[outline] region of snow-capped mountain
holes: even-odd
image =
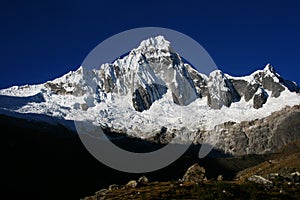
[[[180,134],[182,142],[195,139],[202,130],[212,130],[218,125],[228,121],[237,122],[259,119],[269,116],[272,112],[280,110],[286,107],[300,104],[299,87],[293,82],[283,79],[270,64],[246,77],[234,77],[217,70],[213,71],[208,75],[202,74],[183,61],[180,56],[172,48],[170,43],[162,35],[142,41],[138,47],[129,52],[129,54],[110,63],[105,63],[98,68],[92,70],[81,67],[75,71],[69,72],[61,77],[43,84],[35,85],[16,86],[0,90],[0,110],[1,114],[65,124],[64,121],[69,120],[83,121],[87,120],[92,121],[95,125],[107,128],[112,131],[120,132],[142,138],[149,138],[160,132],[164,128],[171,134]],[[211,136],[207,136],[208,141],[213,140]]]

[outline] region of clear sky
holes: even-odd
[[[0,59],[1,63],[0,88],[16,85],[40,83],[56,78],[71,70],[76,70],[80,65],[87,54],[97,45],[108,37],[125,30],[140,27],[152,26],[170,28],[186,34],[198,41],[210,54],[220,69],[226,73],[233,75],[245,75],[263,67],[270,62],[283,77],[300,83],[300,72],[299,63],[300,53],[299,49],[300,43],[300,1],[263,1],[216,1],[212,0],[200,1],[179,0],[115,1],[111,0],[103,1],[83,1],[71,0],[65,1],[47,0],[43,1],[37,0],[31,1],[3,0],[0,6]]]

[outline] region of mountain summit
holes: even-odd
[[[176,103],[180,105],[186,105],[194,101],[197,97],[196,89],[190,76],[179,55],[175,52],[172,49],[169,42],[165,40],[163,36],[156,36],[158,37],[148,39],[142,42],[138,48],[132,50],[129,55],[117,60],[111,64],[105,64],[101,66],[99,71],[102,82],[100,82],[100,88],[102,88],[102,92],[109,93],[107,92],[119,93],[123,95],[129,94],[132,99],[132,104],[136,111],[143,111],[149,109],[153,102],[161,98],[166,93],[168,89],[171,91],[173,100]]]

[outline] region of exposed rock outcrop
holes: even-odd
[[[191,79],[192,79],[197,92],[200,98],[208,96],[208,86],[207,79],[206,75],[202,74],[201,74],[190,66],[191,65],[185,64],[185,66],[187,69],[190,75]]]
[[[265,104],[267,102],[268,96],[267,92],[263,89],[262,88],[254,95],[253,102],[253,107],[256,109],[258,109],[262,107],[264,103]]]
[[[265,187],[269,188],[273,187],[273,182],[267,179],[257,175],[254,175],[250,177],[249,176],[248,181],[253,182],[264,185]]]
[[[234,96],[233,95],[233,90],[232,92],[229,86],[229,82],[222,72],[220,71],[215,71],[214,73],[210,74],[208,82],[208,102],[207,102],[210,107],[214,109],[219,109],[223,106],[225,106],[229,107],[233,101]]]
[[[262,154],[270,152],[276,152],[284,146],[289,143],[295,141],[300,138],[299,132],[300,128],[300,105],[296,106],[288,107],[280,111],[274,112],[269,116],[262,119],[258,119],[250,121],[246,121],[239,123],[231,122],[227,122],[217,126],[216,128],[204,134],[202,138],[199,138],[198,142],[202,143],[202,139],[206,137],[205,135],[217,135],[218,139],[215,147],[228,153],[233,155],[256,154]]]
[[[151,85],[146,85],[146,89],[141,86],[138,87],[134,92],[132,97],[133,105],[136,110],[142,112],[140,111],[148,110],[154,101],[161,98],[167,91],[167,87],[155,83]]]

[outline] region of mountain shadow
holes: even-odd
[[[128,180],[137,179],[143,175],[147,176],[150,181],[162,181],[177,180],[182,177],[188,167],[197,162],[207,170],[207,175],[208,179],[215,178],[220,174],[224,175],[224,179],[232,179],[239,170],[262,162],[265,159],[261,157],[250,158],[246,161],[240,162],[245,164],[240,166],[234,166],[237,162],[234,158],[228,157],[220,152],[214,151],[211,157],[207,157],[199,160],[198,154],[201,145],[192,145],[183,156],[170,165],[157,171],[143,174],[136,174],[121,172],[108,167],[97,160],[85,149],[78,135],[61,125],[53,125],[46,123],[31,121],[0,115],[0,124],[2,136],[0,145],[3,153],[2,162],[3,171],[2,180],[2,188],[5,192],[1,194],[1,198],[18,199],[22,198],[27,199],[78,199],[89,195],[102,188],[106,188],[111,184],[125,184]],[[113,139],[114,142],[121,147],[134,152],[152,151],[162,146],[134,138],[125,137],[120,140]],[[107,133],[111,135],[115,133]]]

